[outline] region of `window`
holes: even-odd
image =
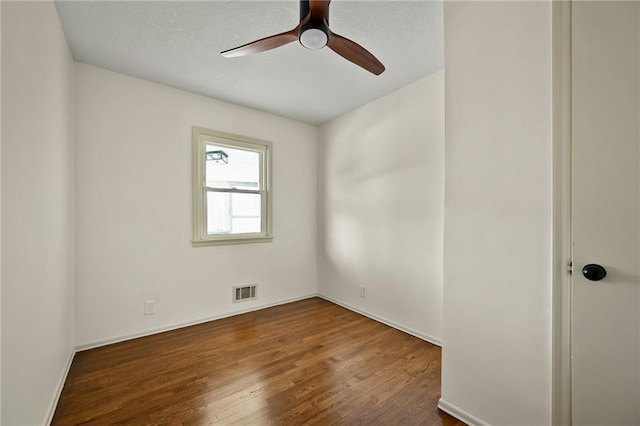
[[[239,136],[193,127],[193,167],[194,171],[193,192],[193,245],[207,245],[264,242],[272,241],[271,225],[270,143]]]

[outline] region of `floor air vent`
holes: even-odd
[[[233,299],[234,303],[237,302],[256,299],[257,295],[256,289],[258,285],[254,284],[252,285],[242,286],[238,286],[233,288]]]

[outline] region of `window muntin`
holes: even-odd
[[[193,241],[194,245],[229,244],[237,243],[272,241],[270,212],[271,206],[270,175],[270,144],[260,141],[200,128],[194,128],[194,214]]]

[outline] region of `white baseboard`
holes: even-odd
[[[368,317],[391,327],[394,328],[438,346],[442,347],[442,343],[441,340],[415,330],[374,314],[368,312],[322,294],[318,294],[317,296],[355,312]]]
[[[45,425],[50,425],[53,419],[54,414],[69,372],[76,352],[75,350],[72,350],[68,358],[67,363],[59,379],[57,387],[55,392],[50,403],[43,423]]]
[[[140,332],[117,336],[87,343],[76,346],[76,351],[82,351],[129,340],[173,330],[191,326],[238,315],[289,303],[318,296],[315,293],[293,298],[256,306],[247,309],[229,312],[222,314],[165,326],[151,329],[144,330]]]
[[[448,402],[441,397],[438,403],[438,408],[446,413],[471,426],[489,426],[489,424],[479,419],[463,410]]]

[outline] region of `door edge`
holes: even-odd
[[[571,248],[571,116],[571,1],[552,1],[552,82],[553,102],[552,107],[553,129],[553,194],[552,301],[552,388],[551,401],[553,425],[572,425],[571,376],[571,281],[570,268],[572,255]]]

